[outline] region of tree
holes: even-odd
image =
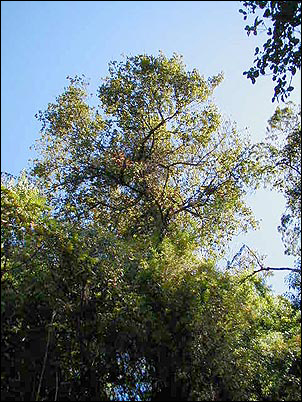
[[[285,254],[296,257],[296,266],[300,269],[300,273],[292,273],[290,283],[298,292],[298,302],[300,298],[301,287],[300,283],[301,277],[301,194],[301,109],[290,102],[283,108],[277,108],[274,114],[269,121],[267,141],[263,146],[266,151],[265,154],[267,170],[271,173],[266,177],[272,186],[283,194],[286,200],[286,209],[281,218],[281,225],[277,228],[281,234],[285,249]]]
[[[256,264],[257,268],[249,276],[262,272],[283,271],[290,271],[288,279],[290,287],[294,290],[294,294],[288,294],[296,306],[299,307],[301,296],[301,194],[301,113],[300,106],[295,106],[292,102],[288,102],[284,108],[278,107],[273,115],[268,121],[267,134],[265,141],[256,145],[257,150],[254,154],[255,159],[260,161],[261,168],[257,177],[253,179],[283,194],[286,201],[286,209],[281,218],[281,223],[277,230],[281,233],[286,255],[290,255],[296,257],[295,267],[277,267],[265,266],[262,258],[258,256],[257,252],[250,249],[247,245],[243,245],[239,251],[228,265],[231,266],[234,262],[239,264],[242,263],[241,257],[245,258],[244,254],[248,254]]]
[[[103,243],[98,245],[94,232],[75,227],[62,220],[54,219],[44,197],[34,185],[30,183],[24,172],[17,182],[3,180],[1,196],[2,213],[1,284],[2,385],[2,397],[6,400],[84,400],[106,400],[111,389],[108,383],[108,371],[102,352],[103,346],[102,342],[96,342],[97,337],[102,339],[102,330],[112,320],[112,309],[109,301],[115,298],[111,294],[118,272],[107,261],[106,249],[114,248],[113,241],[99,236],[98,241]],[[98,354],[100,358],[96,363],[93,357]],[[98,251],[100,262],[95,253],[96,246]],[[100,317],[100,321],[96,321],[96,313]]]
[[[41,239],[43,247],[27,261],[26,270],[16,271],[19,261],[16,251],[10,258],[10,275],[2,277],[2,380],[2,396],[6,400],[120,400],[238,400],[270,398],[274,400],[293,400],[299,395],[299,339],[299,314],[285,298],[273,296],[260,278],[253,277],[249,280],[242,282],[245,271],[230,275],[216,270],[214,263],[201,261],[189,236],[183,231],[163,240],[159,248],[151,250],[147,258],[131,254],[137,249],[98,227],[82,228],[51,220]]]
[[[49,343],[47,339],[50,334],[46,327],[51,321],[52,312],[48,300],[48,276],[43,261],[40,265],[39,256],[42,249],[47,220],[49,216],[49,210],[45,199],[31,182],[24,171],[15,183],[14,178],[8,175],[1,175],[1,316],[2,362],[1,366],[2,394],[4,398],[14,398],[22,400],[29,400],[35,398],[35,392],[39,393],[39,381],[44,377],[43,352],[48,349]]]
[[[240,228],[247,228],[253,221],[242,200],[246,188],[263,168],[252,156],[256,150],[237,136],[233,126],[220,124],[218,110],[209,102],[209,96],[220,78],[204,79],[197,71],[187,72],[177,56],[168,59],[162,55],[157,58],[143,55],[129,58],[123,63],[110,65],[110,75],[100,87],[99,94],[102,108],[96,112],[85,102],[86,91],[83,80],[75,78],[61,96],[39,116],[42,122],[41,158],[34,162],[35,185],[22,185],[4,182],[2,202],[4,222],[3,235],[10,248],[2,247],[2,337],[3,341],[2,394],[6,400],[232,400],[293,399],[300,395],[299,368],[299,312],[285,298],[273,296],[261,277],[246,276],[256,268],[252,260],[245,270],[231,273],[219,270],[215,264],[226,238]]]
[[[100,220],[111,227],[113,232],[125,238],[139,235],[159,242],[167,233],[180,225],[194,234],[204,251],[218,249],[240,229],[246,230],[255,224],[250,212],[243,202],[243,196],[250,176],[247,172],[258,167],[250,164],[250,155],[254,152],[247,140],[240,139],[232,124],[222,123],[217,109],[210,99],[212,92],[222,79],[220,75],[206,80],[195,70],[187,72],[179,56],[175,55],[170,59],[161,54],[157,57],[143,55],[131,57],[120,63],[112,62],[109,67],[109,75],[99,89],[99,98],[103,110],[95,112],[85,102],[85,83],[79,79],[72,79],[70,85],[54,104],[50,104],[45,112],[40,112],[39,117],[43,124],[43,134],[39,145],[43,151],[43,158],[35,161],[33,173],[43,181],[60,212],[73,219],[80,218]]]
[[[271,159],[271,164],[275,167],[274,172],[277,175],[273,181],[273,186],[283,193],[286,199],[286,205],[288,213],[284,213],[281,219],[280,231],[282,235],[286,248],[285,253],[291,255],[300,256],[301,212],[301,110],[292,103],[288,103],[285,107],[276,109],[275,113],[269,121],[268,136],[269,145],[267,145],[268,153]]]
[[[244,15],[244,20],[246,20],[249,14],[255,14],[259,9],[263,11],[263,17],[256,16],[253,25],[248,25],[244,28],[249,36],[251,32],[256,35],[260,32],[265,31],[268,36],[267,40],[264,44],[262,50],[256,47],[255,54],[254,66],[243,73],[254,84],[259,75],[266,75],[268,70],[272,76],[272,80],[277,82],[274,91],[273,102],[277,99],[285,100],[294,88],[291,84],[292,80],[298,69],[301,69],[301,33],[299,30],[301,23],[301,2],[297,1],[242,1],[244,8],[238,11]]]

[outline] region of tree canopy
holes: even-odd
[[[280,225],[277,230],[281,233],[285,249],[285,254],[294,256],[296,260],[296,265],[300,272],[291,275],[290,285],[297,290],[297,301],[299,304],[301,297],[301,191],[301,109],[289,101],[283,108],[278,107],[268,123],[267,136],[266,140],[262,145],[264,152],[263,156],[264,158],[263,164],[267,172],[265,176],[268,183],[271,183],[272,187],[284,195],[286,202],[286,211],[282,214]]]
[[[69,78],[70,84],[59,97],[37,116],[42,123],[41,138],[36,145],[40,153],[30,174],[23,172],[19,178],[2,177],[1,276],[2,360],[1,383],[3,400],[69,400],[75,401],[120,400],[293,400],[301,395],[300,309],[283,296],[274,296],[262,276],[251,275],[257,267],[255,261],[247,259],[239,265],[218,270],[217,261],[223,254],[227,242],[237,231],[255,227],[256,222],[243,200],[246,192],[260,183],[256,178],[272,173],[266,163],[273,148],[258,148],[237,133],[235,125],[223,120],[210,97],[223,76],[205,78],[196,70],[188,71],[178,55],[168,58],[161,54],[157,57],[141,55],[110,63],[108,75],[98,89],[99,109],[89,105],[85,80],[79,77]]]
[[[57,194],[54,201],[69,217],[76,214],[87,219],[102,219],[111,224],[112,230],[122,236],[149,235],[151,231],[158,240],[169,230],[180,225],[198,238],[201,246],[206,250],[218,248],[236,232],[255,225],[251,213],[243,201],[245,186],[251,179],[251,170],[258,168],[249,160],[253,150],[249,143],[236,133],[236,128],[229,123],[222,123],[220,114],[209,97],[222,79],[221,75],[205,79],[195,70],[187,72],[179,56],[174,55],[170,60],[160,53],[159,57],[141,55],[127,58],[123,63],[110,63],[109,70],[110,74],[100,87],[98,95],[102,108],[101,112],[92,110],[85,102],[84,82],[77,77],[57,100],[57,104],[50,104],[44,113],[40,112],[39,117],[43,124],[43,134],[39,145],[43,151],[43,159],[35,161],[34,172],[49,189],[49,194]]]
[[[293,91],[292,80],[297,71],[301,69],[301,2],[297,1],[242,1],[244,8],[238,11],[243,14],[245,21],[250,14],[254,14],[261,10],[262,16],[257,15],[252,25],[246,25],[245,29],[249,36],[252,32],[255,36],[259,33],[266,32],[268,38],[261,49],[256,46],[254,65],[247,71],[243,73],[254,84],[260,75],[272,75],[272,80],[277,82],[274,91],[273,102],[277,99],[285,100]]]

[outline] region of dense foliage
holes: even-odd
[[[254,84],[260,75],[272,74],[272,80],[277,82],[276,83],[272,100],[279,99],[283,100],[288,97],[293,89],[292,82],[292,78],[301,67],[301,1],[242,1],[244,8],[238,11],[244,15],[244,21],[248,18],[249,14],[255,14],[263,12],[262,16],[256,16],[253,24],[245,26],[248,36],[251,32],[255,35],[264,31],[269,36],[262,48],[256,47],[254,65],[247,71],[243,72]]]
[[[187,73],[180,58],[175,54],[169,61],[161,54],[158,58],[143,56],[130,57],[119,64],[112,62],[109,67],[110,75],[99,88],[99,97],[102,109],[95,111],[85,103],[85,82],[79,78],[71,80],[71,84],[57,100],[57,104],[50,104],[45,112],[40,112],[39,117],[43,124],[43,132],[38,147],[45,155],[44,159],[35,161],[34,174],[41,178],[51,194],[59,214],[63,213],[70,219],[99,219],[105,224],[110,223],[112,232],[126,238],[138,235],[162,239],[166,232],[180,226],[196,236],[205,251],[214,251],[240,229],[246,230],[255,225],[250,212],[243,202],[244,187],[250,180],[250,156],[253,151],[247,142],[238,136],[234,127],[221,124],[221,118],[210,96],[221,80],[221,76],[205,79],[195,70]]]
[[[109,74],[99,89],[100,108],[96,110],[89,105],[84,81],[76,77],[54,103],[38,115],[42,123],[41,139],[38,144],[40,158],[35,161],[31,175],[24,173],[17,179],[3,177],[1,198],[2,212],[1,275],[2,361],[1,384],[3,400],[87,400],[292,400],[300,397],[300,310],[286,298],[272,295],[261,276],[246,276],[256,268],[252,260],[245,265],[219,270],[216,263],[223,253],[225,244],[239,230],[246,230],[256,224],[244,201],[246,191],[257,186],[256,178],[269,172],[257,147],[237,135],[234,125],[223,121],[211,99],[211,94],[221,80],[221,76],[205,79],[195,70],[188,72],[178,55],[168,59],[161,54],[157,57],[143,55],[126,58],[124,62],[110,64]]]

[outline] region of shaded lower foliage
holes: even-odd
[[[186,248],[180,250],[167,238],[158,250],[154,250],[149,257],[135,262],[129,261],[120,266],[114,258],[95,261],[85,257],[87,270],[81,270],[81,258],[90,246],[74,247],[68,251],[65,243],[63,255],[62,244],[55,242],[52,234],[52,251],[57,257],[46,264],[47,247],[41,261],[33,259],[28,272],[24,271],[21,281],[15,284],[15,291],[10,287],[13,277],[2,282],[2,400],[60,400],[64,401],[131,400],[171,401],[176,400],[288,400],[299,393],[299,315],[286,299],[272,296],[260,279],[252,278],[240,285],[239,278],[218,272],[212,263],[203,263]],[[26,294],[29,271],[44,261],[44,274],[47,278]],[[121,243],[117,242],[114,251],[121,256],[123,252]],[[113,276],[119,269],[120,276]],[[73,275],[68,274],[72,266]]]

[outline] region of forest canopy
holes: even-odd
[[[297,173],[299,116],[290,105],[285,109],[278,109],[270,121],[270,129],[282,131],[286,142],[278,147],[270,143],[253,144],[237,132],[236,125],[223,119],[211,96],[224,76],[203,77],[196,69],[188,71],[180,56],[175,54],[170,59],[161,53],[157,57],[145,55],[133,56],[109,63],[109,73],[97,90],[98,108],[90,105],[85,78],[68,76],[69,84],[53,103],[37,114],[41,127],[41,136],[35,147],[39,153],[29,173],[23,172],[17,179],[3,174],[1,185],[1,283],[2,353],[1,390],[3,400],[95,401],[100,400],[236,400],[296,400],[301,392],[300,310],[297,301],[273,294],[259,270],[259,262],[254,253],[241,253],[223,270],[216,264],[225,253],[228,242],[239,232],[255,228],[257,223],[245,200],[245,195],[266,181],[286,195],[290,211],[289,218],[282,218],[281,230],[288,252],[296,253],[297,249],[288,247],[290,241],[298,242],[295,217],[301,195]],[[282,123],[287,119],[294,123],[285,133]],[[298,288],[296,276],[292,283],[294,289]],[[288,171],[280,168],[290,163]],[[300,275],[297,267],[293,274]]]

